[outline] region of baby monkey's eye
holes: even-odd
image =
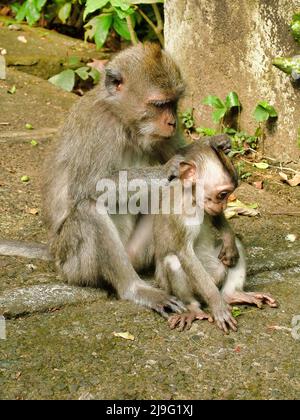
[[[221,200],[225,200],[227,197],[229,193],[227,192],[229,191],[221,191],[223,192],[219,193],[218,198]]]

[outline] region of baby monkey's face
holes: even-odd
[[[228,197],[232,194],[236,187],[236,180],[232,174],[228,170],[229,164],[233,167],[229,159],[226,157],[226,168],[223,161],[218,158],[217,154],[209,153],[204,160],[202,156],[201,163],[196,159],[192,161],[182,162],[180,170],[180,177],[182,182],[187,181],[193,184],[199,183],[199,185],[203,186],[203,193],[202,197],[203,203],[199,203],[197,204],[203,207],[206,213],[212,216],[220,215],[225,209],[227,205]]]

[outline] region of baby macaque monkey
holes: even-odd
[[[230,160],[221,150],[201,141],[188,146],[183,149],[184,161],[180,162],[179,178],[174,179],[169,186],[164,188],[161,202],[166,194],[171,194],[171,214],[160,214],[154,216],[154,242],[156,266],[156,277],[161,287],[169,293],[179,298],[188,308],[187,312],[169,317],[169,324],[172,329],[177,327],[181,330],[190,328],[194,320],[203,319],[214,320],[220,329],[227,333],[229,329],[237,331],[237,320],[232,317],[230,304],[254,304],[261,308],[263,303],[276,308],[276,302],[269,294],[243,291],[246,275],[246,265],[244,252],[242,244],[236,238],[236,245],[241,256],[234,267],[228,267],[220,260],[220,253],[221,245],[217,243],[214,228],[216,216],[221,215],[226,207],[228,198],[237,186],[237,174]],[[199,299],[207,303],[212,313],[212,316],[202,310]],[[175,191],[178,185],[183,193],[177,195]],[[188,203],[189,199],[194,204],[189,208]],[[199,196],[196,188],[200,188]]]

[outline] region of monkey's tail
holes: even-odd
[[[35,259],[40,259],[49,261],[52,260],[49,250],[48,246],[46,244],[42,244],[29,242],[23,242],[11,240],[0,240],[0,255],[5,256],[15,256],[28,258]]]

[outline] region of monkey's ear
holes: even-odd
[[[105,73],[105,86],[109,93],[113,94],[121,90],[123,85],[123,78],[120,72],[117,70],[109,68],[106,68]]]
[[[194,182],[196,181],[196,174],[197,168],[195,162],[191,161],[189,162],[183,161],[185,162],[180,162],[179,171],[179,176],[181,180],[188,180]]]

